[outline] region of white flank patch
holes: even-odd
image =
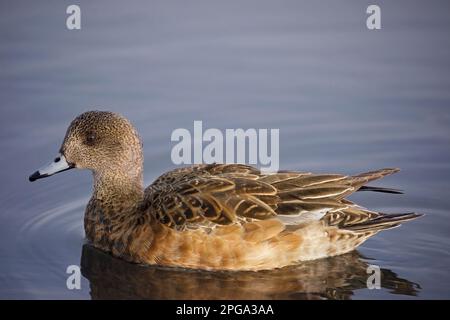
[[[312,211],[291,215],[278,215],[277,218],[278,218],[284,223],[288,225],[294,225],[299,224],[310,221],[316,221],[321,219],[331,208],[323,208],[323,209]]]

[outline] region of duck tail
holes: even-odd
[[[393,228],[398,227],[401,223],[413,220],[424,215],[417,213],[410,212],[412,213],[403,213],[389,214],[381,213],[376,217],[372,219],[364,221],[365,222],[345,226],[344,229],[356,232],[358,233],[363,232],[369,232],[374,231],[376,232]]]
[[[369,186],[362,186],[356,191],[368,191],[384,193],[397,194],[403,194],[403,191],[398,189],[390,188],[379,187]]]
[[[367,186],[366,183],[383,178],[384,177],[395,173],[401,170],[397,168],[385,168],[380,170],[371,171],[363,173],[350,177],[349,178],[353,186],[359,189],[356,191],[369,191],[386,193],[397,194],[401,194],[404,193],[400,190],[391,188],[387,188],[371,186]]]

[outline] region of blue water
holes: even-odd
[[[368,1],[253,1],[108,1],[77,1],[82,11],[82,30],[68,31],[65,25],[67,1],[2,1],[0,5],[0,297],[5,299],[174,298],[341,298],[361,299],[450,298],[450,209],[450,36],[450,5],[445,1],[377,1],[382,11],[382,30],[368,31],[365,24]],[[382,181],[378,185],[403,189],[404,195],[360,193],[350,199],[371,209],[386,212],[421,212],[427,216],[396,229],[377,234],[352,254],[265,273],[215,274],[133,266],[84,246],[83,213],[91,191],[91,175],[87,172],[74,170],[31,184],[27,180],[28,175],[55,156],[70,121],[78,114],[91,108],[121,112],[136,125],[145,144],[145,184],[172,167],[170,134],[177,128],[193,129],[193,120],[202,120],[206,128],[280,128],[280,167],[284,169],[352,174],[383,167],[401,167],[401,172]],[[365,284],[367,264],[377,264],[382,270],[382,290],[368,290]],[[66,266],[82,264],[81,290],[67,290]]]

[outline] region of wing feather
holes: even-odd
[[[314,174],[307,172],[285,171],[273,174],[263,174],[258,169],[240,164],[211,164],[209,165],[199,165],[173,170],[161,176],[145,190],[144,209],[165,225],[181,230],[188,228],[212,228],[217,225],[226,225],[236,223],[247,223],[278,218],[286,224],[300,223],[308,219],[321,219],[330,225],[347,226],[355,225],[379,218],[379,214],[359,207],[344,198],[357,190],[365,183],[395,172],[397,169],[384,169],[352,176],[347,176],[336,174]]]

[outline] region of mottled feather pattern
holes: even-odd
[[[146,200],[155,216],[163,224],[181,230],[187,227],[201,228],[204,221],[209,229],[211,221],[218,224],[229,224],[235,222],[240,218],[247,218],[261,220],[272,218],[278,215],[296,215],[325,208],[329,209],[330,213],[324,220],[335,226],[342,220],[362,222],[375,216],[375,214],[342,201],[343,197],[355,191],[361,183],[370,181],[381,176],[395,172],[395,169],[386,169],[351,177],[334,174],[315,175],[310,173],[286,172],[267,175],[250,166],[236,164],[224,165],[219,163],[209,165],[196,165],[190,169],[182,168],[167,173],[158,178],[146,191]],[[190,224],[195,221],[195,225]]]
[[[333,174],[315,175],[310,173],[286,172],[267,175],[254,168],[245,165],[231,164],[211,164],[179,169],[166,173],[155,181],[145,192],[145,201],[149,206],[147,210],[166,227],[188,235],[184,240],[203,236],[208,243],[202,245],[205,249],[212,243],[217,246],[219,241],[227,240],[232,247],[247,248],[238,256],[247,258],[232,260],[243,269],[266,269],[269,265],[281,267],[286,260],[266,261],[264,252],[259,254],[259,266],[245,253],[254,250],[270,252],[285,247],[287,251],[283,253],[284,259],[307,260],[348,252],[379,231],[397,225],[386,220],[385,224],[356,228],[382,216],[381,214],[364,209],[345,199],[345,196],[357,190],[361,184],[394,172],[396,169],[386,169],[356,176],[346,176]],[[324,211],[320,220],[307,223],[301,218],[309,216],[312,211]],[[200,251],[195,259],[193,254],[189,267],[199,267]],[[293,217],[294,223],[284,223],[283,216]],[[287,247],[296,248],[301,245],[303,253],[299,253]],[[227,269],[225,262],[221,259],[221,268]],[[289,224],[293,224],[293,228],[287,228]]]
[[[91,111],[78,116],[68,128],[60,152],[73,167],[92,170],[94,178],[94,192],[87,206],[84,220],[86,237],[94,246],[130,262],[211,270],[260,270],[278,268],[294,264],[300,261],[312,260],[345,253],[354,249],[372,235],[418,217],[415,213],[389,215],[367,210],[346,199],[348,195],[356,191],[367,183],[398,171],[398,169],[383,169],[352,176],[333,174],[314,174],[307,172],[283,171],[267,174],[253,167],[241,164],[201,164],[172,170],[159,177],[147,188],[143,189],[143,157],[141,140],[131,123],[121,116],[110,112]],[[367,186],[365,190],[381,191],[394,190]]]

